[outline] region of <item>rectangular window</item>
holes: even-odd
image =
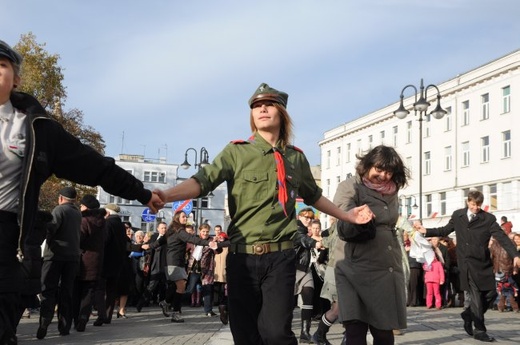
[[[361,155],[362,153],[362,141],[363,140],[359,139],[357,141],[357,151],[358,155]]]
[[[327,179],[326,182],[326,195],[329,196],[330,196],[330,179]]]
[[[503,157],[501,158],[510,158],[511,156],[511,134],[509,129],[508,131],[506,131],[502,132],[503,150]]]
[[[470,117],[469,110],[469,101],[465,101],[462,103],[463,113],[463,117],[462,126],[466,126],[469,125],[469,115]]]
[[[430,175],[431,173],[431,155],[430,151],[426,151],[428,152],[424,152],[424,164],[425,162],[424,170],[425,168],[423,175]]]
[[[154,171],[144,171],[144,182],[165,182],[165,174],[164,172]]]
[[[489,156],[490,149],[489,146],[489,136],[486,136],[481,138],[481,161],[482,163],[486,163],[489,162],[490,157]]]
[[[412,157],[410,156],[408,157],[406,157],[406,165],[410,171],[410,173],[413,177],[413,172]]]
[[[337,164],[335,165],[340,166],[341,164],[341,147],[337,147]]]
[[[445,131],[447,131],[447,132],[452,130],[452,114],[451,107],[447,107],[446,110],[447,112],[444,118],[445,120]]]
[[[373,147],[373,135],[369,135],[368,138],[369,149],[372,149]]]
[[[398,126],[394,126],[393,129],[393,146],[396,147],[398,146]]]
[[[425,194],[426,204],[426,213],[427,215],[431,215],[433,211],[432,204],[432,196],[431,194],[427,194],[426,196]]]
[[[412,121],[408,121],[407,124],[407,132],[406,141],[407,143],[411,143],[412,139]]]
[[[381,131],[380,134],[381,144],[384,145],[385,143],[385,131]]]
[[[496,184],[492,184],[489,186],[490,190],[490,194],[489,201],[490,199],[489,205],[490,203],[490,210],[488,211],[496,211],[497,209],[497,186]]]
[[[151,172],[149,171],[144,171],[144,177],[143,181],[146,182],[150,182],[151,180]]]
[[[489,119],[489,94],[487,93],[481,96],[482,108],[481,120],[484,120]]]
[[[326,160],[326,167],[328,170],[331,166],[330,165],[331,161],[330,163],[331,157],[331,151],[329,150],[327,151]]]
[[[462,143],[462,155],[463,159],[462,166],[465,167],[469,166],[470,162],[470,158],[469,143],[468,141]]]
[[[445,215],[446,213],[446,192],[442,192],[439,194],[440,198],[440,211],[441,215]]]
[[[423,123],[423,130],[424,136],[425,138],[430,137],[431,133],[431,115],[427,114],[428,115],[425,115]]]
[[[451,171],[452,167],[452,150],[451,146],[448,146],[444,148],[445,154],[445,168],[444,166],[445,171]]]
[[[348,164],[351,160],[351,145],[349,142],[346,146],[346,161]]]
[[[503,102],[503,113],[509,113],[510,111],[510,86],[505,86],[507,87],[502,88]]]

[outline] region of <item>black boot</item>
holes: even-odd
[[[39,322],[39,326],[36,335],[37,339],[44,339],[47,334],[47,329],[51,321],[40,316]]]
[[[331,345],[331,343],[326,339],[326,335],[328,332],[331,326],[327,326],[324,322],[322,318],[319,323],[317,331],[313,334],[312,339],[314,343],[314,344],[323,345]]]
[[[229,320],[228,321],[228,316],[227,305],[219,305],[219,309],[220,317],[221,322],[225,325],[227,325]]]
[[[312,338],[309,332],[310,332],[311,321],[309,320],[302,320],[301,328],[300,341],[301,342],[312,343]]]

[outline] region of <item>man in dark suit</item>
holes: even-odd
[[[484,322],[484,314],[497,295],[495,285],[492,262],[488,245],[491,235],[500,243],[510,256],[514,258],[514,265],[520,268],[520,255],[512,243],[496,221],[495,216],[481,209],[484,197],[480,191],[473,190],[468,193],[467,207],[454,211],[448,224],[443,227],[426,229],[417,221],[413,226],[427,237],[436,236],[444,237],[455,231],[457,239],[457,255],[460,278],[461,289],[468,292],[470,296],[470,307],[462,312],[461,316],[464,321],[464,328],[467,333],[479,341],[491,342],[496,340],[488,335]]]

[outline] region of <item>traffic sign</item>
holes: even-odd
[[[193,209],[193,201],[191,200],[179,200],[181,201],[177,201],[173,202],[172,207],[173,212],[174,214],[177,212],[182,210],[183,211],[188,215],[190,214]]]
[[[151,213],[149,208],[146,208],[142,213],[142,217],[143,221],[148,222],[152,222],[156,219],[156,215]]]

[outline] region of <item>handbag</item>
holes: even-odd
[[[354,224],[350,223],[340,220],[337,225],[337,229],[339,238],[347,242],[353,242],[358,243],[365,242],[369,240],[374,239],[376,235],[376,228],[374,220],[370,220],[367,224]]]

